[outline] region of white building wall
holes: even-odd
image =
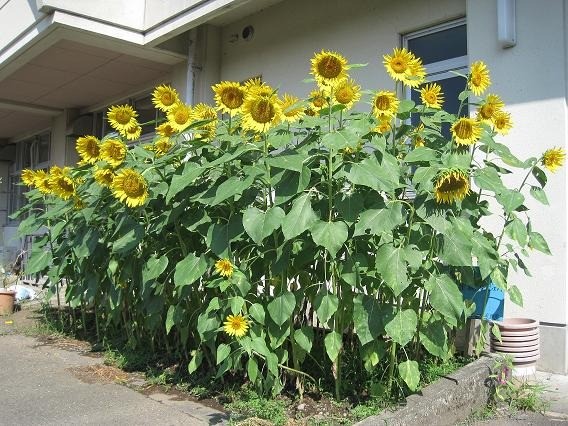
[[[470,61],[481,59],[487,63],[490,69],[493,83],[490,89],[492,93],[500,94],[512,115],[514,127],[508,136],[499,140],[522,158],[539,157],[543,151],[554,146],[567,147],[567,126],[566,103],[567,91],[566,70],[566,0],[548,0],[544,8],[542,3],[529,0],[516,0],[517,45],[508,49],[502,49],[497,43],[497,7],[494,1],[469,0],[467,4],[468,50]],[[526,194],[526,204],[531,210],[530,215],[534,230],[543,234],[553,255],[549,256],[533,250],[527,264],[534,277],[510,271],[509,282],[518,286],[524,297],[524,307],[519,307],[506,300],[505,315],[509,317],[523,316],[541,320],[542,350],[541,368],[568,374],[568,333],[566,327],[568,320],[567,257],[566,248],[567,232],[566,197],[567,177],[566,166],[554,174],[548,172],[547,193],[551,206],[543,206]]]
[[[267,83],[279,86],[281,92],[291,92],[299,96],[306,96],[314,85],[301,82],[309,76],[310,60],[315,53],[323,49],[337,51],[343,54],[350,63],[369,63],[368,67],[351,71],[352,76],[365,89],[390,89],[394,87],[382,64],[382,55],[391,52],[394,47],[400,46],[402,34],[456,18],[465,16],[465,1],[457,0],[424,1],[418,0],[399,1],[391,0],[309,0],[289,0],[273,6],[223,28],[222,41],[221,79],[239,81],[261,74]],[[254,37],[249,41],[243,40],[241,35],[243,28],[248,25],[254,26]]]

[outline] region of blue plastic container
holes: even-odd
[[[469,318],[481,318],[483,312],[483,308],[487,292],[489,292],[487,299],[487,305],[485,311],[484,319],[489,320],[503,320],[504,310],[504,295],[503,291],[491,282],[479,288],[475,288],[462,284],[461,289],[464,299],[473,300],[476,306],[476,310]]]

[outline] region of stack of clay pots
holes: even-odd
[[[521,318],[505,318],[504,320],[494,322],[498,325],[501,335],[501,341],[493,335],[491,337],[491,347],[493,352],[512,356],[514,368],[513,375],[518,376],[523,376],[533,374],[536,370],[536,362],[540,356],[539,324],[536,320]]]

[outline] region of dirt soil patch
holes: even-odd
[[[99,383],[118,383],[122,384],[127,382],[129,378],[129,375],[123,371],[115,367],[104,365],[90,365],[88,366],[74,367],[68,369],[73,375],[83,382],[88,384]]]

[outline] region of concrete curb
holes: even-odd
[[[423,389],[421,393],[409,396],[406,400],[406,404],[397,410],[384,412],[379,415],[370,417],[356,424],[358,426],[389,426],[422,425],[435,425],[439,426],[454,425],[467,418],[471,412],[484,406],[489,399],[491,388],[489,381],[493,359],[489,356],[485,356],[449,375],[441,378],[432,384]]]

